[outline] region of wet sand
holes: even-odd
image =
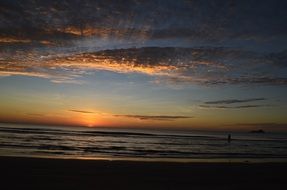
[[[81,160],[50,159],[34,158],[0,157],[1,181],[1,189],[98,189],[128,189],[139,190],[162,189],[166,190],[171,189],[231,189],[287,189],[287,163],[179,163],[157,162],[121,161]]]

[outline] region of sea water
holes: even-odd
[[[280,161],[287,162],[287,133],[269,133],[260,134],[237,132],[231,132],[232,138],[230,144],[227,140],[227,137],[230,132],[221,132],[179,131],[143,129],[122,129],[100,128],[70,127],[29,125],[0,124],[0,156],[12,156],[62,158],[85,159],[131,160],[182,161],[186,162],[191,161],[248,161]]]

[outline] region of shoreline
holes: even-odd
[[[2,179],[2,186],[9,185],[10,189],[15,189],[19,188],[28,189],[53,189],[57,188],[72,189],[189,189],[193,188],[198,189],[269,189],[284,189],[287,185],[286,175],[287,167],[287,163],[212,163],[208,162],[194,163],[158,162],[129,161],[87,160],[65,159],[30,158],[26,157],[10,157],[0,156]]]
[[[64,160],[78,160],[103,161],[120,161],[126,162],[124,161],[131,162],[153,162],[174,163],[184,163],[188,164],[197,163],[236,163],[234,164],[241,163],[278,163],[287,164],[287,158],[281,157],[283,158],[256,158],[252,157],[248,158],[249,157],[241,158],[215,158],[217,157],[211,158],[157,158],[145,157],[147,158],[141,157],[83,157],[65,156],[59,157],[60,156],[55,156],[33,155],[20,155],[7,154],[3,155],[0,155],[0,159],[1,157],[14,158],[21,158],[42,159]]]

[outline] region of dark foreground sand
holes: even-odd
[[[0,157],[1,181],[0,189],[47,189],[51,190],[56,189],[94,189],[98,190],[107,189],[129,189],[138,190],[143,189],[147,190],[154,189],[162,189],[166,190],[171,189],[246,189],[287,189],[287,164],[281,163],[248,164],[240,163],[170,163],[148,162],[114,161],[73,160],[49,159],[28,158]]]

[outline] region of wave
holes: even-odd
[[[287,141],[281,138],[277,138],[261,136],[259,137],[250,135],[242,136],[238,136],[238,139],[234,138],[231,143],[227,143],[225,135],[216,133],[196,134],[197,133],[187,135],[181,134],[153,133],[143,132],[115,131],[108,130],[104,131],[96,130],[84,130],[58,129],[14,127],[4,127],[0,126],[0,154],[11,153],[29,155],[33,154],[40,155],[49,155],[60,156],[69,155],[76,157],[98,157],[102,156],[111,157],[130,157],[153,158],[287,158]]]
[[[29,134],[50,135],[57,135],[68,136],[72,135],[79,136],[100,136],[107,137],[105,136],[115,137],[119,137],[140,138],[154,138],[158,139],[163,138],[163,139],[167,138],[176,139],[191,139],[208,140],[221,140],[226,141],[226,137],[207,135],[197,135],[167,134],[156,134],[140,132],[132,132],[110,131],[84,131],[86,130],[78,131],[69,130],[53,129],[48,129],[26,128],[4,127],[0,127],[0,133],[4,133],[25,134]],[[275,140],[282,141],[287,140],[283,138],[279,139],[274,139],[262,138],[260,139],[256,138],[257,139],[247,138],[243,139],[241,138],[234,138],[231,140],[242,141],[264,141]]]

